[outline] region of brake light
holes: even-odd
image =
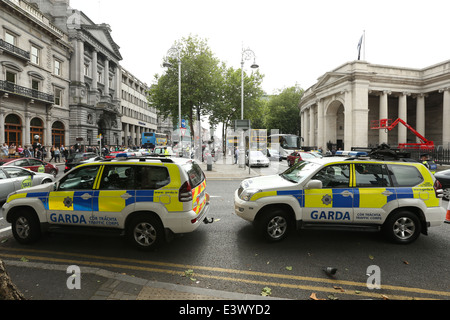
[[[179,192],[179,201],[182,202],[187,202],[192,201],[192,189],[190,183],[187,181],[180,187]]]
[[[435,194],[437,198],[442,198],[443,196],[443,192],[442,185],[439,180],[436,179],[434,184],[433,187],[435,191]]]

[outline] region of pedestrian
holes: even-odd
[[[55,148],[54,153],[55,162],[59,163],[60,161],[60,150],[59,148]]]
[[[237,164],[238,159],[239,155],[239,151],[237,147],[235,147],[234,158],[235,156],[235,164]]]
[[[55,147],[53,145],[50,150],[51,156],[50,160],[48,161],[51,162],[54,158]]]
[[[5,143],[4,143],[1,148],[2,152],[3,152],[2,157],[3,155],[6,159],[8,157],[9,151],[8,145]]]
[[[42,146],[41,154],[41,158],[40,158],[43,162],[46,158],[47,154],[47,148],[46,150],[45,146]]]

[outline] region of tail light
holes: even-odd
[[[434,184],[433,187],[435,191],[435,194],[437,198],[441,198],[443,197],[443,193],[442,184],[436,179]]]
[[[187,202],[192,201],[192,189],[190,183],[187,181],[180,187],[179,192],[179,201],[182,202]]]

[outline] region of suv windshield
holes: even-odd
[[[198,186],[204,179],[204,174],[200,167],[197,163],[193,162],[189,162],[181,166],[187,172],[191,186],[194,187]]]
[[[289,181],[296,183],[300,183],[314,171],[318,169],[320,166],[319,164],[303,161],[304,162],[299,162],[298,165],[292,167],[287,170],[281,174],[280,175],[280,176]]]

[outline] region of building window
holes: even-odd
[[[32,80],[32,89],[38,91],[39,91],[40,81],[33,79]]]
[[[12,34],[8,32],[6,32],[5,35],[5,42],[6,42],[12,45],[16,45],[16,36],[15,36]]]
[[[55,88],[54,93],[54,104],[58,106],[61,106],[62,98],[62,90],[58,88]]]
[[[12,72],[7,70],[6,73],[6,81],[12,83],[16,84],[16,73]]]
[[[60,76],[61,76],[61,65],[62,65],[61,61],[57,60],[55,60],[54,63],[54,74]]]
[[[103,79],[102,72],[100,71],[98,71],[97,76],[97,82],[99,83],[103,83]]]
[[[31,62],[35,64],[39,65],[40,60],[39,59],[40,51],[37,47],[33,46],[31,48]]]
[[[89,77],[90,76],[89,71],[89,64],[85,64],[84,67],[84,75]]]

